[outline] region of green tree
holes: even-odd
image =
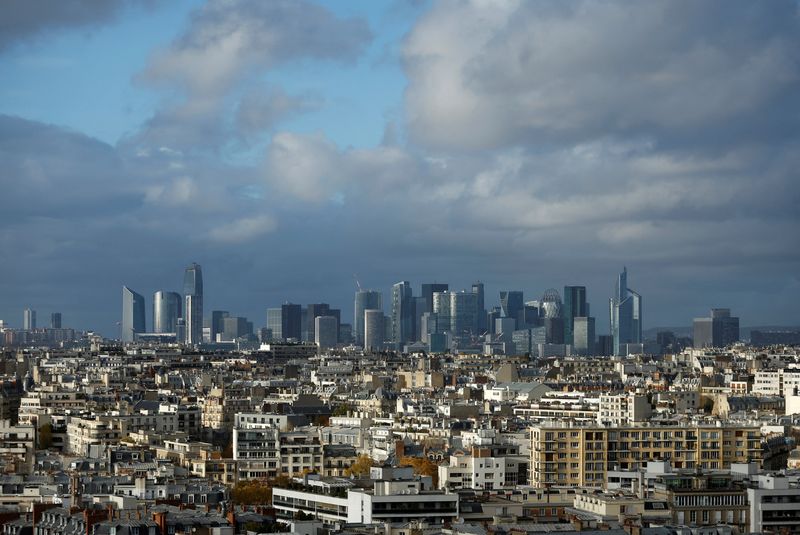
[[[345,404],[338,405],[333,411],[331,415],[335,417],[346,416],[352,411],[352,407],[348,404],[344,403]]]

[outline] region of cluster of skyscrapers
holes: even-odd
[[[220,310],[211,311],[210,317],[203,324],[203,281],[200,265],[192,264],[185,270],[183,294],[159,289],[153,296],[152,329],[147,332],[144,297],[127,287],[123,287],[121,339],[126,342],[153,336],[173,336],[177,341],[192,345],[248,340],[256,343],[274,341],[314,342],[322,349],[353,344],[366,350],[449,351],[480,351],[487,353],[556,355],[577,354],[625,355],[644,351],[641,295],[629,287],[627,268],[618,275],[609,304],[609,335],[597,336],[595,317],[591,315],[585,286],[575,285],[564,286],[563,295],[554,289],[546,290],[538,299],[526,300],[521,290],[499,291],[499,305],[488,309],[485,304],[484,284],[476,281],[469,290],[452,291],[447,283],[423,283],[417,296],[408,281],[400,281],[392,286],[388,302],[380,291],[358,288],[355,294],[353,324],[343,323],[341,311],[324,302],[304,305],[289,302],[266,310],[266,325],[255,334],[252,322]],[[729,309],[712,309],[711,317],[694,319],[695,347],[727,345],[739,339],[738,318],[731,317]],[[35,312],[31,318],[26,310],[26,321],[35,322]]]
[[[153,335],[160,337],[173,337],[178,341],[193,345],[203,342],[203,284],[201,265],[194,263],[185,269],[183,295],[176,292],[161,290],[156,291],[153,296],[152,315],[152,330],[147,332],[146,323],[145,300],[143,296],[125,285],[122,289],[122,317],[120,325],[120,337],[123,342],[130,342]]]

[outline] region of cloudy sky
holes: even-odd
[[[332,302],[350,320],[355,273],[363,286],[385,290],[395,281],[448,282],[457,290],[480,278],[487,286],[487,304],[496,304],[499,289],[521,289],[532,299],[550,287],[585,283],[600,332],[608,329],[607,303],[618,271],[627,264],[630,285],[643,295],[645,326],[686,325],[713,306],[731,306],[745,325],[800,324],[800,18],[797,1],[475,1],[5,0],[0,33],[0,318],[20,327],[24,307],[37,309],[42,324],[51,311],[63,311],[65,325],[115,334],[124,283],[150,298],[156,289],[180,290],[184,266],[196,260],[204,269],[207,309],[225,309],[264,324],[265,308],[285,302]]]

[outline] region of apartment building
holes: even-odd
[[[796,476],[789,476],[768,474],[756,476],[754,488],[747,488],[747,495],[749,506],[749,533],[800,533],[800,479]]]
[[[610,470],[626,470],[642,468],[650,460],[669,460],[675,468],[700,468],[708,470],[728,468],[731,463],[753,461],[761,459],[761,434],[758,426],[700,424],[675,426],[649,425],[621,427],[589,426],[577,426],[562,422],[552,422],[531,427],[530,483],[535,486],[556,485],[602,487]]]
[[[749,506],[745,487],[728,473],[710,472],[702,474],[681,474],[675,473],[665,474],[657,478],[654,485],[653,496],[667,501],[670,505],[671,520],[675,525],[713,526],[724,524],[736,527],[741,534],[749,531]]]
[[[626,425],[637,422],[643,422],[648,420],[652,412],[651,404],[646,395],[633,393],[622,393],[618,394],[604,394],[600,396],[598,418],[598,423],[603,423],[609,425],[619,426]]]

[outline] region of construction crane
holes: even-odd
[[[356,274],[353,274],[357,287],[358,291],[361,291],[362,288]]]

